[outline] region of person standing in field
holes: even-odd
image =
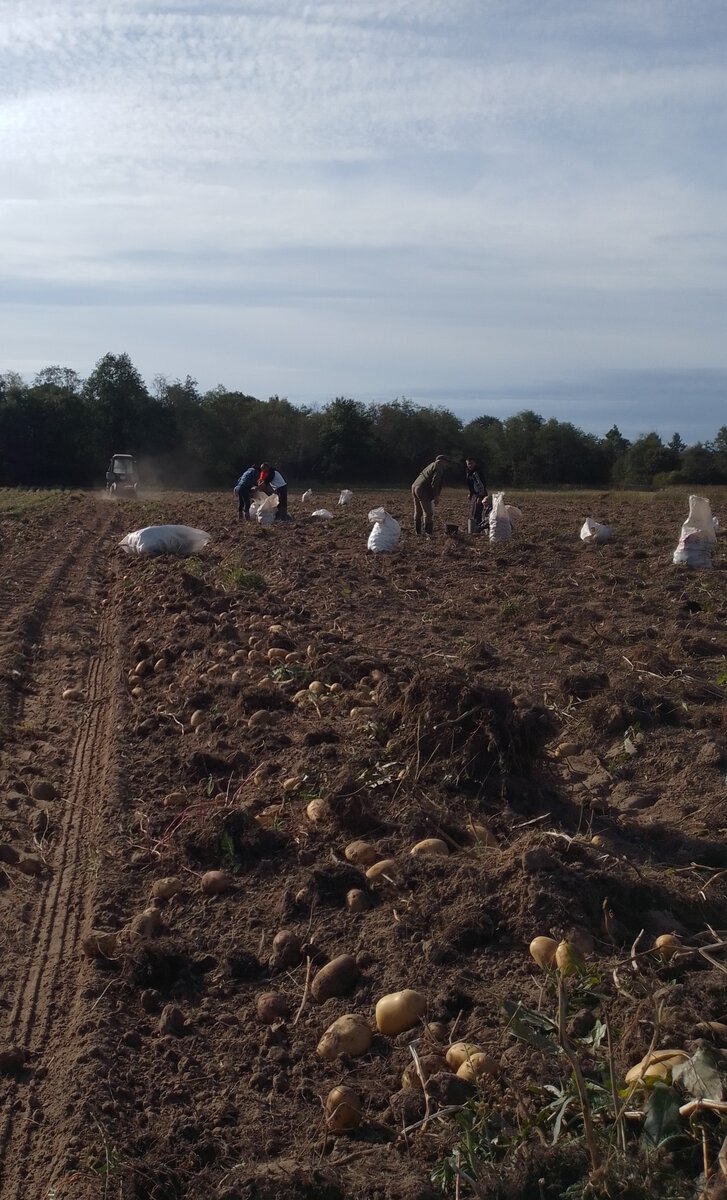
[[[478,528],[481,527],[488,514],[491,507],[483,474],[474,458],[468,457],[466,461],[466,477],[469,493],[469,519],[475,521]]]
[[[426,536],[431,536],[433,532],[433,505],[437,503],[442,489],[448,459],[446,455],[438,455],[435,460],[426,467],[415,480],[412,486],[412,495],[414,506],[414,521],[416,534],[421,535],[423,526],[423,531]]]
[[[233,490],[238,499],[238,520],[250,520],[249,513],[252,493],[256,488],[258,473],[257,467],[253,465],[243,472]]]

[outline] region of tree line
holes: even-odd
[[[339,484],[368,483],[407,484],[439,452],[461,461],[467,454],[478,459],[489,487],[697,485],[727,483],[727,424],[710,441],[687,446],[676,432],[668,443],[653,432],[629,442],[615,425],[599,438],[572,425],[525,410],[504,419],[483,415],[465,423],[447,408],[420,406],[405,398],[367,404],[342,396],[321,407],[297,406],[276,395],[264,400],[221,386],[202,393],[190,375],[183,380],[157,376],[149,390],[127,354],[105,354],[85,380],[69,368],[47,366],[29,383],[15,372],[0,373],[0,486],[96,486],[102,483],[111,453],[132,453],[140,462],[141,482],[188,487],[229,487],[247,465],[265,460],[275,463],[292,480]]]

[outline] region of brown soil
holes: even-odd
[[[659,933],[676,932],[695,947],[706,929],[726,930],[727,599],[724,549],[709,574],[671,567],[685,497],[630,498],[522,496],[523,524],[508,544],[441,535],[444,520],[466,525],[464,500],[449,492],[432,542],[414,539],[403,493],[359,495],[330,522],[318,524],[293,503],[296,524],[268,529],[236,523],[229,496],[179,494],[141,502],[70,498],[51,512],[0,522],[0,1051],[21,1050],[0,1075],[0,1193],[1,1197],[264,1200],[275,1198],[414,1200],[435,1194],[430,1178],[459,1136],[452,1117],[434,1115],[453,1100],[450,1079],[436,1075],[426,1126],[422,1095],[399,1090],[418,1029],[391,1039],[377,1035],[366,1056],[326,1063],[314,1053],[324,1028],[346,1011],[371,1016],[378,997],[407,986],[427,993],[428,1019],[483,1045],[501,1066],[488,1094],[501,1112],[525,1123],[547,1101],[542,1084],[565,1079],[564,1067],[509,1034],[503,1002],[549,1003],[526,947],[534,935],[589,931],[620,1073],[645,1053],[652,1035],[650,994],[665,988],[660,1044],[689,1045],[699,1020],[727,1020],[725,971],[696,954],[672,968],[646,958],[637,985],[617,987],[634,940],[645,950]],[[547,1152],[534,1133],[500,1171],[482,1178],[482,1195],[520,1197],[555,1197],[588,1169],[576,1141]],[[115,545],[132,527],[164,521],[200,526],[213,534],[209,548],[193,560],[124,558]],[[360,974],[348,993],[317,1004],[305,982],[322,963],[344,952],[355,956]],[[321,1100],[342,1081],[360,1093],[365,1119],[350,1135],[326,1135]],[[381,502],[404,521],[405,534],[396,556],[366,555],[367,510]],[[399,862],[394,880],[372,886],[342,852],[357,837]],[[584,547],[577,533],[586,514],[614,522],[618,537],[603,548]],[[291,1016],[272,1027],[259,1022],[255,1000],[265,990],[283,993]],[[132,932],[128,924],[151,904],[153,883],[177,875],[184,887]],[[90,930],[122,934],[107,958],[87,959],[80,944]],[[304,953],[283,964],[271,950],[281,928],[299,934]],[[223,896],[204,896],[199,879],[209,869],[225,869],[233,885]],[[410,846],[428,836],[446,840],[449,858],[412,858]],[[500,845],[472,846],[471,821],[486,822]],[[356,886],[368,895],[366,912],[349,912],[345,894]],[[327,801],[322,819],[312,824],[305,808],[314,797]],[[267,588],[248,587],[238,568],[262,574]],[[315,680],[326,686],[307,700],[294,699]]]

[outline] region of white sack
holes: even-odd
[[[398,544],[401,533],[401,527],[398,521],[386,512],[384,508],[380,507],[371,510],[368,515],[368,520],[374,523],[368,538],[367,549],[377,553],[384,553],[391,552]]]
[[[256,501],[250,506],[250,516],[263,525],[270,525],[275,521],[277,508],[279,503],[279,499],[276,493]]]
[[[580,531],[580,539],[588,544],[597,544],[605,542],[609,540],[611,536],[611,527],[605,524],[602,524],[590,518],[587,517]]]
[[[134,531],[123,538],[119,545],[126,553],[153,555],[168,553],[173,554],[188,555],[196,553],[206,546],[211,537],[207,532],[194,528],[181,525],[154,525]]]
[[[311,515],[316,518],[327,519],[333,519],[333,514],[329,510],[325,509],[316,509]]]
[[[504,492],[493,493],[492,508],[489,515],[489,541],[495,541],[508,540],[512,535],[512,523],[504,501]]]
[[[302,502],[306,503],[312,500],[313,496],[313,493],[312,489],[307,489],[303,494],[301,498]]]
[[[339,505],[346,505],[350,504],[353,499],[353,491],[346,489],[341,491],[338,502]]]
[[[711,512],[709,499],[692,494],[689,498],[689,514],[681,529],[679,542],[673,556],[673,564],[708,570],[712,567],[711,550],[716,540],[715,524]]]
[[[523,515],[522,511],[518,507],[511,505],[505,505],[505,510],[510,520],[513,530],[517,526],[522,519]]]

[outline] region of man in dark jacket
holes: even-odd
[[[249,513],[252,493],[256,487],[258,471],[256,466],[252,466],[243,472],[233,490],[238,499],[238,520],[250,520]]]
[[[441,493],[448,459],[446,455],[438,455],[436,459],[421,472],[412,485],[412,495],[414,506],[414,515],[415,531],[418,536],[422,533],[422,524],[425,535],[431,536],[433,532],[433,506],[437,501]]]
[[[469,519],[475,521],[478,528],[482,526],[488,515],[491,505],[483,475],[475,459],[468,457],[466,461],[466,478],[468,486],[470,500],[469,511]]]

